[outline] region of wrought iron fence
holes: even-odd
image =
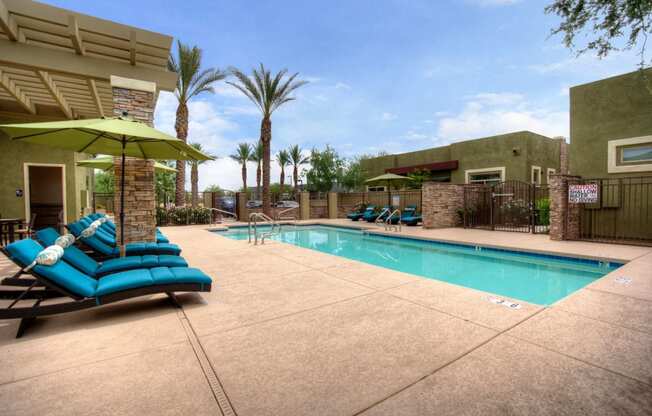
[[[115,213],[114,206],[114,193],[105,193],[93,192],[92,202],[92,206],[93,212],[102,211],[109,213]]]
[[[627,178],[611,178],[583,179],[572,182],[568,185],[594,183],[598,185],[598,199],[596,203],[581,204],[580,213],[580,239],[586,240],[651,245],[652,241],[652,177],[631,177]]]
[[[464,189],[464,208],[460,211],[461,220],[465,228],[481,228],[494,230],[533,233],[547,233],[549,229],[549,198],[548,187],[519,181],[506,181],[493,185],[482,185],[476,184],[466,185]]]

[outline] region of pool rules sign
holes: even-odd
[[[568,195],[568,199],[569,203],[598,203],[598,183],[589,183],[587,184],[573,184],[569,185]]]

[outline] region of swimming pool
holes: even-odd
[[[540,305],[549,305],[621,266],[621,264],[540,254],[535,254],[473,246],[419,240],[410,238],[375,235],[358,230],[328,226],[284,226],[281,233],[273,236],[275,240],[399,271],[484,291]],[[248,240],[247,227],[233,227],[226,231],[214,231],[220,235],[237,240]]]

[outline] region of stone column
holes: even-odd
[[[422,208],[423,224],[424,228],[443,228],[461,226],[461,221],[459,211],[463,209],[464,201],[464,186],[455,184],[434,182],[428,182],[423,184],[422,193]]]
[[[125,162],[125,243],[141,241],[148,242],[156,241],[155,229],[156,225],[156,207],[154,177],[154,161],[128,157]],[[152,127],[155,102],[156,84],[149,82],[124,78],[111,75],[111,83],[113,95],[113,116],[126,116],[145,123]],[[114,199],[118,241],[120,236],[120,194],[121,157],[114,157],[115,171],[115,194]]]
[[[300,201],[299,199],[300,207],[300,219],[303,220],[309,220],[310,218],[310,196],[309,192],[300,192]]]
[[[560,174],[551,175],[549,188],[550,202],[550,226],[549,235],[552,240],[570,240],[579,239],[580,235],[580,220],[581,208],[579,204],[573,204],[568,202],[568,187],[570,181],[580,179],[576,176]]]
[[[238,221],[245,222],[249,220],[248,215],[248,209],[246,205],[247,203],[247,194],[243,192],[238,192],[236,195],[236,203],[237,211],[236,213]]]
[[[338,193],[334,192],[329,192],[327,202],[328,200],[328,218],[331,219],[337,219],[338,217]]]

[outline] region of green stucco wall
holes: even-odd
[[[638,71],[570,88],[570,173],[588,178],[596,178],[626,176],[650,176],[652,172],[644,172],[616,174],[608,174],[607,159],[607,141],[613,140],[652,135],[652,68],[644,72]]]
[[[45,146],[12,141],[0,133],[0,166],[2,166],[2,175],[0,175],[0,214],[4,217],[25,217],[25,197],[17,197],[15,193],[17,189],[25,190],[24,175],[24,163],[66,164],[66,204],[67,218],[69,222],[77,218],[83,206],[81,200],[81,191],[86,189],[86,177],[90,174],[89,169],[76,167],[75,161],[88,156]]]
[[[446,146],[401,154],[385,156],[362,161],[362,167],[368,176],[375,176],[384,173],[385,169],[453,160],[458,160],[459,164],[458,169],[453,171],[451,175],[451,183],[465,183],[465,170],[498,167],[505,167],[506,179],[520,180],[530,182],[530,165],[536,165],[542,167],[543,184],[545,181],[547,167],[559,170],[559,143],[555,140],[527,131],[522,131],[472,140],[457,142]],[[513,149],[517,149],[517,154],[513,153]]]

